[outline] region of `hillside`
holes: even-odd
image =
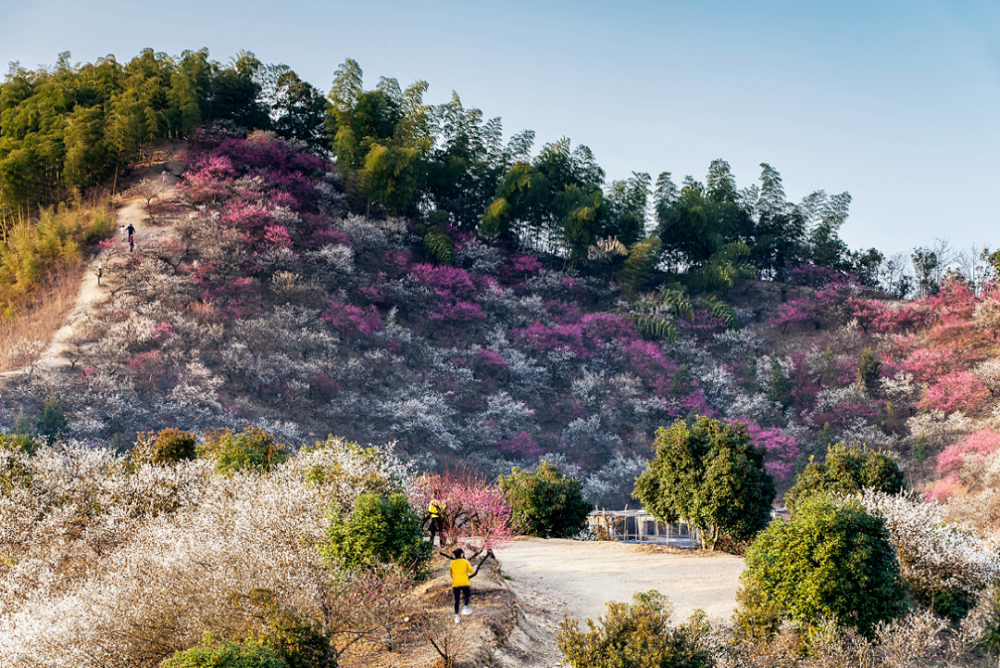
[[[361,442],[398,442],[398,450],[422,468],[460,461],[489,475],[545,457],[584,477],[591,500],[611,506],[627,502],[633,479],[643,468],[655,428],[695,413],[742,421],[768,453],[768,468],[785,489],[809,456],[842,439],[901,454],[915,484],[958,468],[960,457],[934,470],[934,456],[952,446],[992,424],[995,298],[952,280],[936,295],[907,302],[886,301],[847,274],[811,265],[791,271],[786,283],[741,280],[720,294],[687,292],[658,274],[628,302],[626,288],[642,285],[599,259],[571,266],[558,256],[531,252],[501,240],[490,244],[461,229],[445,228],[452,252],[442,257],[428,241],[434,232],[407,219],[349,214],[342,181],[327,162],[294,143],[260,132],[247,139],[202,136],[191,150],[168,235],[146,239],[134,255],[118,242],[103,244],[107,298],[91,315],[79,342],[80,362],[61,373],[28,373],[7,382],[1,420],[9,428],[37,413],[52,394],[66,413],[66,436],[129,445],[135,432],[177,426],[192,430],[259,425],[294,447],[334,433]]]

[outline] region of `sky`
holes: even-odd
[[[74,63],[113,54],[123,62],[148,47],[174,55],[206,46],[220,63],[247,49],[265,63],[284,63],[326,93],[338,65],[350,56],[364,68],[366,87],[374,87],[380,76],[396,77],[403,86],[421,79],[431,84],[425,101],[439,104],[458,91],[465,106],[481,108],[486,117],[502,116],[506,134],[535,129],[536,147],[564,136],[590,147],[610,179],[628,178],[632,171],[704,177],[713,158],[728,160],[741,188],[756,181],[763,161],[781,172],[788,198],[795,202],[816,189],[852,194],[851,216],[840,233],[851,248],[877,247],[888,255],[946,239],[961,249],[976,243],[1000,247],[1000,115],[1000,1],[719,1],[711,2],[545,0],[486,3],[463,2],[296,0],[168,0],[140,3],[115,0],[0,0],[0,60],[31,68],[54,63],[59,52],[70,51]]]

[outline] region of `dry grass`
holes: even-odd
[[[46,282],[35,290],[31,302],[17,308],[15,318],[6,317],[0,320],[0,371],[7,371],[16,368],[10,357],[10,352],[17,343],[23,339],[38,339],[48,345],[56,332],[63,326],[79,295],[81,282],[86,265],[80,261],[53,270]]]

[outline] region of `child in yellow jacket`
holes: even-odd
[[[464,551],[460,548],[456,548],[453,552],[454,558],[450,563],[450,571],[454,600],[455,624],[460,622],[460,598],[464,598],[464,604],[461,610],[462,615],[472,614],[469,604],[471,590],[470,585],[470,578],[478,574],[478,569],[473,570],[471,563],[464,558]]]

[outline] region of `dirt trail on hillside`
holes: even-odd
[[[710,618],[728,618],[735,609],[738,580],[744,568],[743,559],[731,555],[701,552],[657,551],[655,547],[616,543],[533,538],[514,542],[497,552],[497,557],[512,589],[522,603],[524,617],[498,658],[500,663],[509,668],[540,668],[560,665],[556,643],[559,622],[566,616],[582,622],[588,618],[595,620],[606,612],[606,603],[612,601],[630,601],[633,593],[654,589],[667,596],[674,608],[674,621],[682,621],[696,609],[703,609]]]
[[[56,332],[50,345],[40,356],[34,366],[42,371],[71,366],[72,362],[65,356],[73,338],[87,321],[92,310],[107,298],[107,285],[99,286],[97,273],[98,263],[104,257],[101,252],[86,267],[76,302],[64,325]],[[127,227],[131,224],[135,229],[136,253],[149,239],[170,233],[171,225],[150,226],[142,207],[143,200],[134,199],[117,211],[114,238],[121,243],[119,226]],[[168,146],[165,161],[155,168],[149,178],[157,182],[162,178],[162,171],[165,165],[167,172],[164,189],[159,197],[164,200],[171,200],[174,196],[173,189],[180,180],[179,176],[184,168],[183,158],[186,146],[182,143]],[[13,371],[2,375],[18,375],[23,371]]]

